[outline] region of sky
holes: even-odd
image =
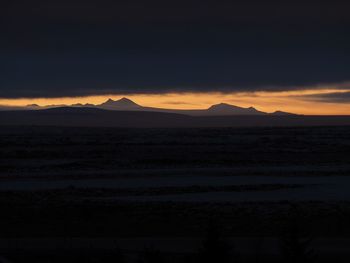
[[[60,0],[6,0],[0,11],[0,104],[12,105],[39,104],[56,104],[74,102],[98,103],[110,97],[117,98],[124,96],[131,98],[143,105],[173,108],[202,108],[221,101],[242,106],[254,106],[265,111],[283,110],[307,114],[350,114],[350,19],[348,15],[350,1],[265,1],[261,0],[243,1],[162,1]]]

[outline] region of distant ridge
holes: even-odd
[[[209,108],[206,110],[212,114],[221,115],[258,115],[267,114],[267,113],[256,110],[254,107],[244,108],[233,105],[228,104],[224,103],[219,103],[221,104],[216,104],[209,107]]]
[[[193,116],[212,116],[241,115],[266,115],[270,113],[260,111],[252,107],[245,108],[225,103],[214,104],[207,109],[189,110],[166,109],[162,108],[146,107],[140,105],[127,98],[123,97],[122,99],[116,100],[109,99],[105,102],[95,106],[98,108],[120,111],[120,110],[143,111],[162,112],[183,114]],[[290,113],[284,113],[280,111],[277,111],[273,114],[292,114]]]
[[[57,126],[80,127],[107,127],[130,128],[186,128],[225,127],[283,127],[306,126],[350,126],[350,116],[314,116],[267,114],[259,115],[241,115],[197,116],[191,116],[183,114],[148,111],[134,111],[108,110],[95,107],[58,107],[49,109],[0,111],[0,126]]]
[[[296,115],[294,114],[282,111],[276,111],[272,113],[270,114],[272,115],[276,115],[274,116],[280,115],[278,116],[283,116],[290,115],[288,116],[292,115]]]
[[[52,108],[67,107],[73,107],[80,108],[84,107],[101,109],[117,111],[133,111],[156,112],[171,113],[182,114],[192,116],[220,116],[253,115],[261,116],[262,115],[292,115],[294,114],[280,111],[276,111],[273,113],[268,113],[260,111],[253,107],[246,108],[224,103],[215,104],[206,109],[181,110],[175,109],[168,109],[162,108],[148,107],[142,106],[127,98],[124,97],[118,100],[114,100],[110,98],[106,101],[100,104],[96,105],[87,103],[85,104],[78,103],[70,105],[50,105],[42,107],[35,104],[29,105],[25,107],[0,107],[0,110],[35,110]]]

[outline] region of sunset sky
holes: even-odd
[[[347,1],[261,1],[256,0],[242,1],[167,1],[153,0],[149,1],[75,0],[30,0],[8,0],[0,11],[0,105],[21,106],[34,103],[41,105],[58,104],[89,103],[99,104],[109,98],[127,97],[142,105],[155,107],[184,109],[205,108],[213,104],[223,102],[245,107],[252,106],[268,112],[280,110],[304,114],[350,114],[350,19],[348,13],[350,5]]]

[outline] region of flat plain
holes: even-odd
[[[321,250],[320,254],[344,253],[347,257],[350,232],[350,141],[350,127],[227,128],[177,129],[140,129],[41,127],[9,127],[0,129],[0,252],[16,262],[24,262],[21,255],[37,257],[36,251],[50,251],[37,262],[47,262],[52,259],[53,247],[75,251],[89,247],[100,253],[102,248],[111,251],[117,246],[132,260],[137,253],[150,246],[169,258],[179,262],[196,251],[210,224],[219,225],[224,236],[236,246],[243,258],[256,253],[255,245],[262,241],[266,247],[261,254],[269,256],[278,254],[278,242],[288,231],[290,225],[299,224],[302,235],[313,238],[315,248]]]

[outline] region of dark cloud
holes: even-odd
[[[61,0],[47,1],[39,0],[7,0],[0,12],[0,97],[49,97],[72,96],[112,93],[158,93],[172,91],[241,91],[298,89],[304,86],[350,81],[350,70],[348,63],[350,56],[350,19],[348,15],[350,4],[346,1],[193,1],[163,1]]]
[[[181,23],[210,24],[233,24],[237,23],[246,24],[269,24],[273,22],[282,22],[288,24],[302,24],[306,23],[322,24],[342,22],[348,18],[349,3],[345,1],[269,1],[247,0],[234,1],[206,0],[182,0],[172,1],[150,0],[146,1],[140,0],[58,0],[5,0],[4,13],[7,19],[14,23],[21,18],[31,23],[53,21],[81,24],[116,24],[121,23],[125,25],[152,24],[177,24]]]
[[[320,102],[333,103],[342,103],[349,104],[350,102],[350,92],[336,92],[332,93],[320,94],[315,94],[304,96],[303,95],[303,99]]]

